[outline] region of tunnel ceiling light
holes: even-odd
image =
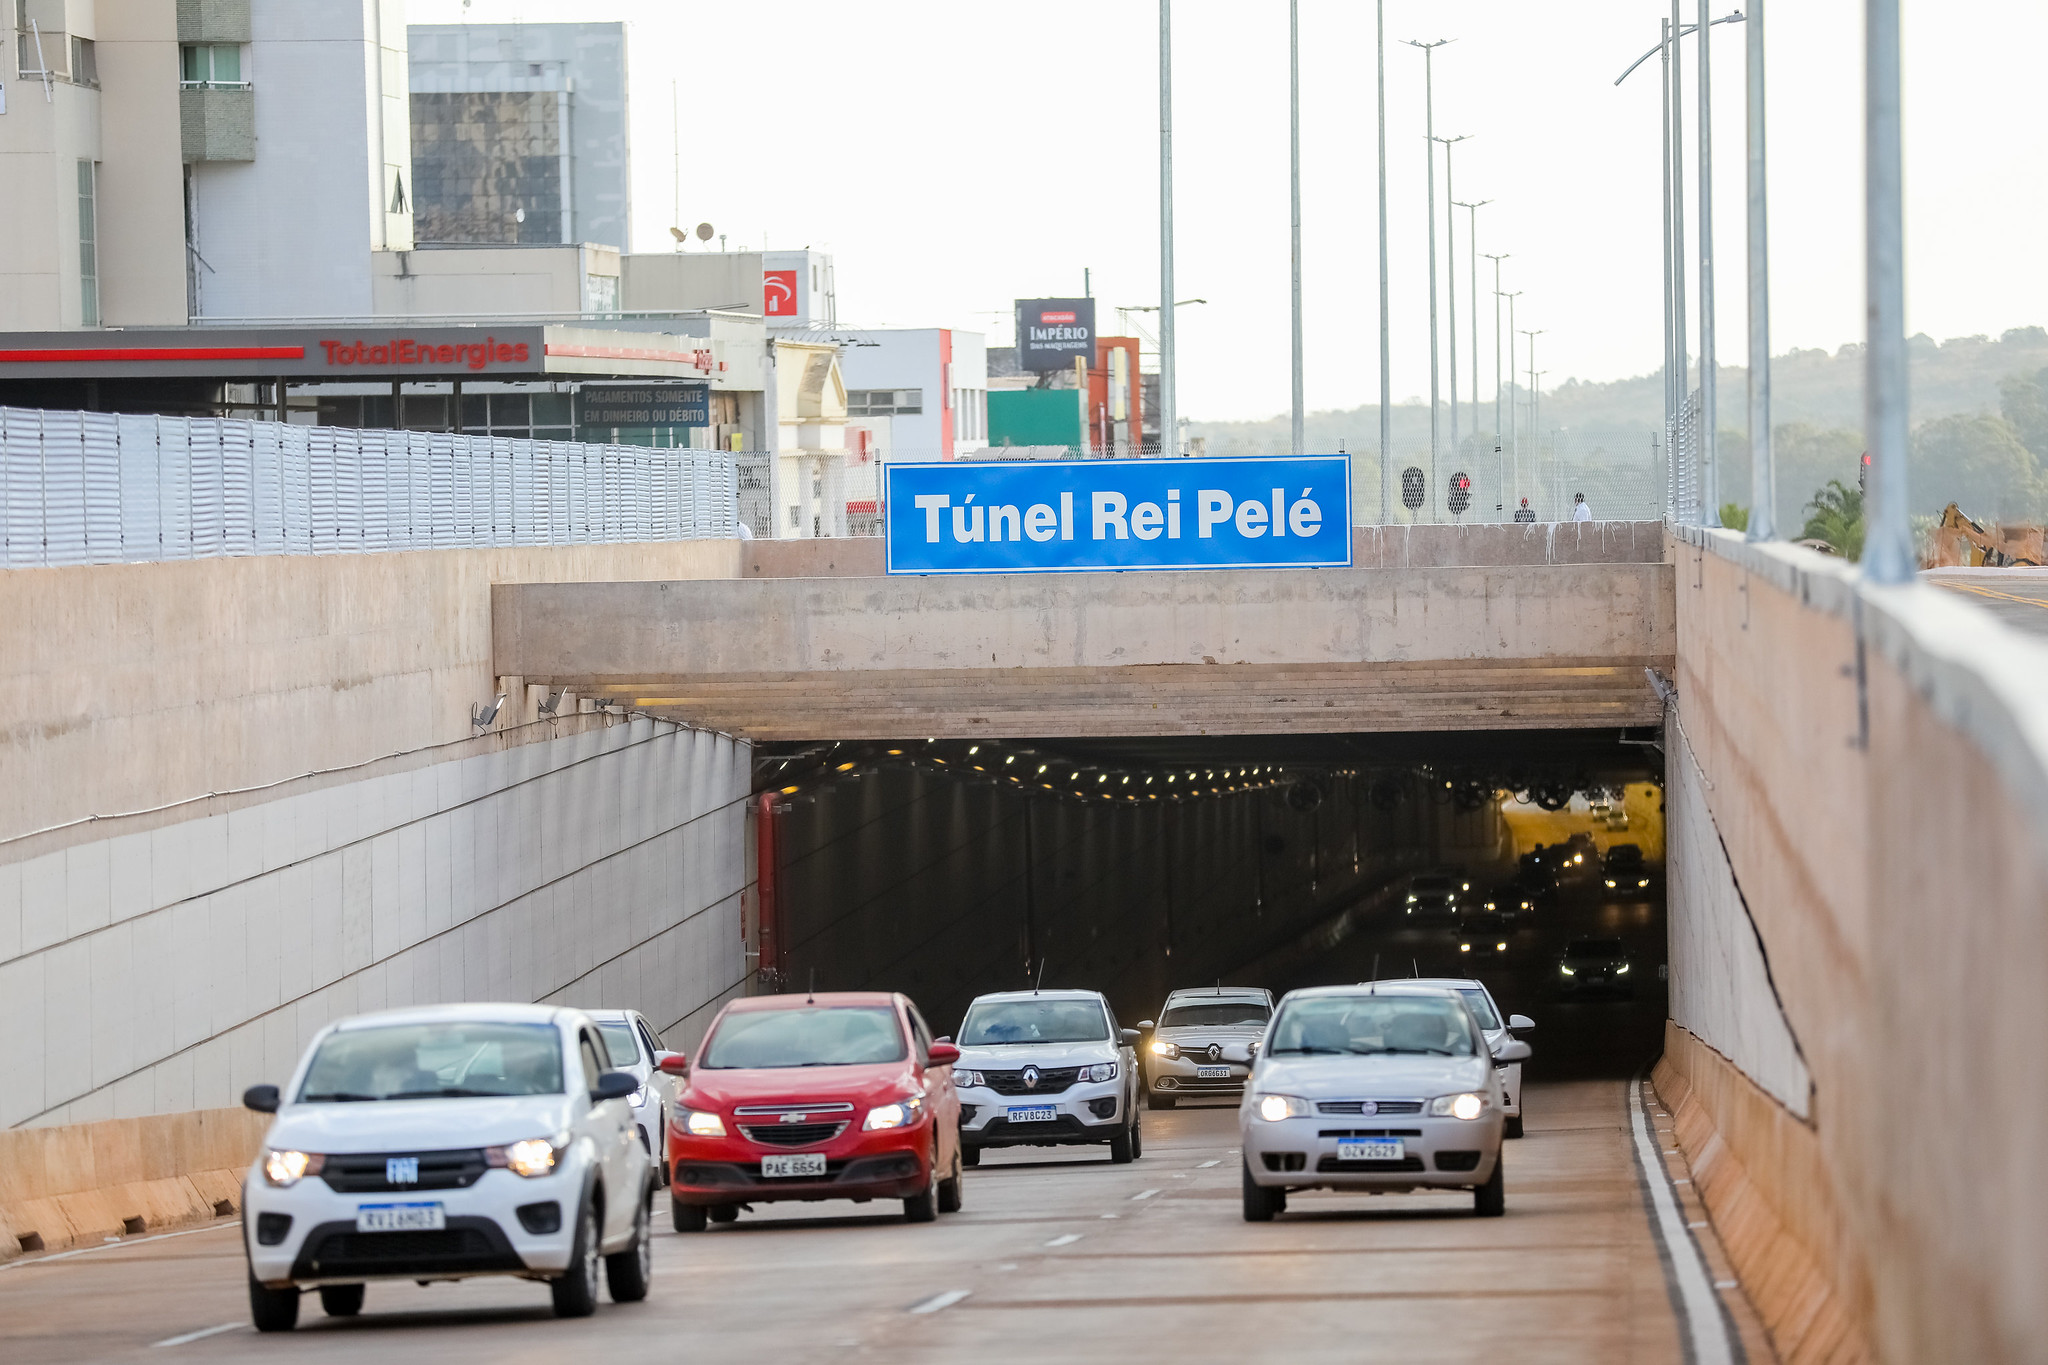
[[[935,758],[933,761],[937,764],[943,765],[947,762],[942,758]]]
[[[1145,785],[1151,785],[1154,779],[1149,776],[1145,780]]]
[[[1106,773],[1098,776],[1098,784],[1106,783],[1107,777]]]
[[[837,766],[836,771],[844,773],[851,770],[857,765],[852,762],[848,762]]]
[[[1175,781],[1175,775],[1168,775],[1166,780],[1169,785]]]
[[[1048,769],[1049,765],[1043,764],[1038,768],[1038,774],[1043,775]]]
[[[887,754],[894,756],[899,756],[904,752],[900,749],[888,749]]]
[[[978,754],[979,746],[975,745],[969,747],[968,754],[971,756]]]
[[[1129,775],[1125,775],[1122,779],[1122,784],[1127,786],[1130,781]]]
[[[1015,754],[1005,757],[1005,764],[1014,763],[1015,762]]]
[[[781,794],[788,795],[794,794],[801,789],[796,785],[792,785],[781,788]]]

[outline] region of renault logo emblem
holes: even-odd
[[[1207,1053],[1208,1059],[1212,1062],[1216,1062],[1220,1060],[1222,1055],[1222,1048],[1220,1044],[1216,1043],[1211,1043],[1207,1049]]]
[[[1039,1084],[1041,1073],[1035,1066],[1027,1066],[1022,1070],[1021,1077],[1024,1086],[1028,1089],[1035,1089]]]

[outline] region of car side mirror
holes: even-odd
[[[962,1050],[948,1042],[936,1041],[927,1050],[927,1066],[948,1066],[958,1061]]]
[[[614,1071],[604,1073],[599,1077],[595,1088],[589,1093],[593,1103],[601,1103],[630,1096],[640,1088],[640,1081],[630,1073]]]
[[[1536,1026],[1535,1022],[1527,1016],[1518,1014],[1509,1015],[1507,1027],[1510,1032],[1518,1033],[1533,1030]]]
[[[245,1108],[259,1113],[276,1113],[280,1106],[281,1098],[279,1087],[272,1084],[257,1084],[245,1090],[242,1101]]]
[[[1502,1065],[1526,1061],[1534,1054],[1529,1044],[1518,1039],[1509,1038],[1493,1053],[1495,1064]]]
[[[1152,1020],[1143,1020],[1138,1022],[1137,1029],[1142,1032],[1156,1029],[1156,1022]]]
[[[1140,1041],[1141,1035],[1137,1029],[1120,1029],[1120,1038],[1123,1045],[1135,1046]]]
[[[686,1054],[671,1052],[662,1052],[657,1054],[655,1066],[658,1071],[672,1076],[687,1077],[689,1069],[689,1063]]]
[[[937,1037],[933,1042],[943,1044],[951,1044],[955,1040],[949,1035]]]

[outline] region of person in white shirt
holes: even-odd
[[[1576,493],[1573,520],[1577,522],[1589,522],[1593,520],[1593,515],[1583,493]]]

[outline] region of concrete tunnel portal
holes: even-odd
[[[1412,974],[1479,976],[1505,1008],[1539,1020],[1537,1077],[1626,1076],[1658,1053],[1665,1014],[1663,881],[1609,893],[1599,874],[1600,853],[1612,843],[1638,843],[1653,874],[1661,873],[1663,759],[1658,728],[1112,738],[863,740],[762,743],[755,748],[752,832],[759,883],[759,964],[770,989],[898,989],[917,1000],[940,1032],[951,1032],[975,994],[1033,985],[1101,988],[1126,1024],[1153,1017],[1168,990],[1217,982],[1287,988]],[[1427,869],[1452,869],[1475,896],[1509,882],[1534,846],[1569,844],[1583,861],[1568,867],[1554,900],[1505,929],[1406,914],[1408,878]],[[1622,937],[1641,983],[1631,999],[1561,1002],[1555,961],[1568,937]]]

